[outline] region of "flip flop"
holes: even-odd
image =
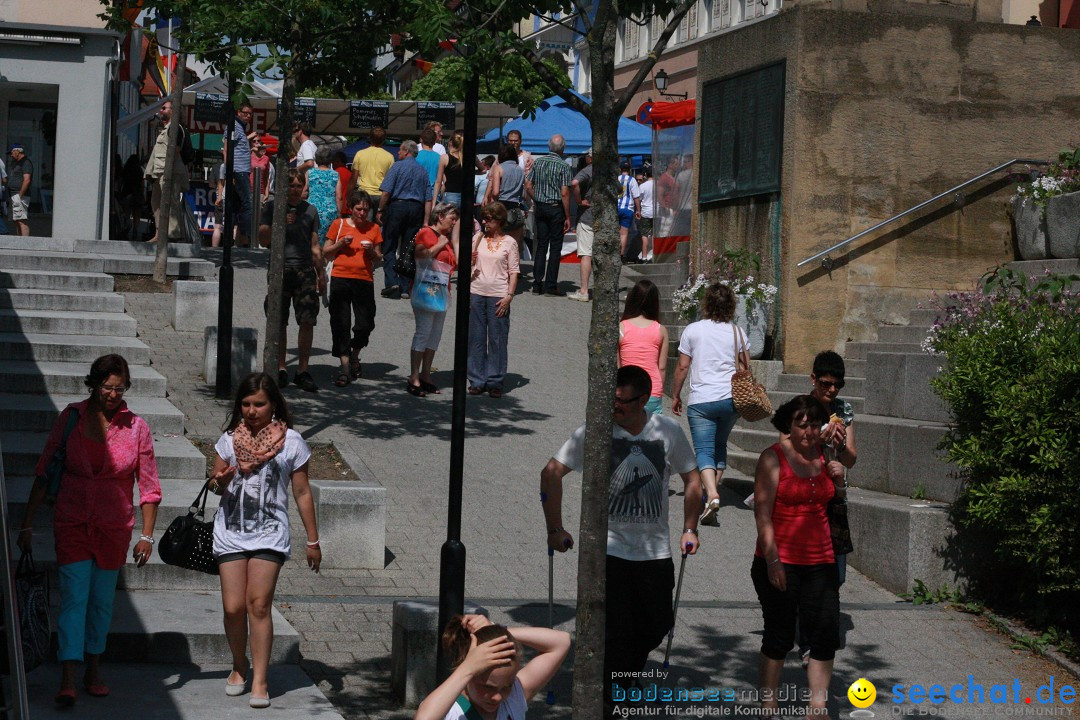
[[[432,383],[421,380],[420,383],[420,387],[426,392],[430,394],[441,394],[441,390],[437,386]]]
[[[56,704],[61,707],[72,707],[76,701],[76,690],[73,688],[68,688],[66,689],[61,689],[54,698]]]
[[[420,386],[416,386],[411,384],[411,382],[406,382],[406,390],[412,395],[418,397],[426,397],[427,394],[424,389]]]
[[[111,689],[107,686],[99,683],[100,684],[90,684],[83,686],[87,694],[93,697],[105,697],[109,695]]]
[[[343,370],[344,371],[339,372],[333,384],[337,387],[344,387],[351,383],[351,379],[349,373]]]

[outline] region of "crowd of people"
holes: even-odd
[[[699,551],[699,524],[716,515],[727,435],[734,421],[730,382],[745,348],[740,329],[731,322],[734,299],[725,285],[712,285],[705,294],[700,321],[683,332],[673,410],[682,412],[681,387],[689,376],[691,442],[657,401],[668,339],[657,319],[659,292],[647,279],[630,289],[620,328],[608,495],[607,582],[604,703],[607,718],[622,715],[626,686],[674,626],[674,570],[669,523],[669,478],[677,473],[684,487],[678,547],[684,557]],[[841,356],[828,350],[815,357],[809,392],[780,405],[772,419],[778,440],[759,455],[751,498],[757,529],[755,548],[745,548],[764,623],[758,668],[762,708],[778,712],[778,685],[785,658],[796,646],[806,668],[810,710],[824,717],[839,632],[839,588],[844,580],[844,556],[851,548],[846,522],[846,471],[858,460],[851,405],[838,397],[846,373]],[[119,569],[129,560],[141,568],[151,556],[161,489],[149,426],[123,402],[132,378],[124,357],[108,354],[94,361],[85,379],[89,397],[64,409],[56,420],[39,461],[17,541],[25,552],[32,548],[35,518],[43,501],[55,499],[53,530],[60,576],[59,653],[62,674],[55,702],[66,707],[77,702],[77,667],[85,662],[81,689],[92,698],[110,694],[100,666],[110,622]],[[223,496],[213,522],[213,556],[220,578],[223,623],[233,660],[224,688],[226,696],[248,695],[251,708],[271,705],[267,674],[273,636],[271,611],[278,574],[291,553],[287,494],[293,494],[306,536],[305,563],[317,573],[322,560],[317,519],[308,480],[309,447],[293,428],[289,408],[275,376],[254,372],[239,383],[205,488]],[[524,717],[525,705],[557,672],[571,645],[567,633],[541,628],[506,628],[469,614],[452,620],[442,638],[454,671],[420,706],[416,718],[503,717]],[[334,220],[325,250],[336,258],[331,299],[355,314],[358,322],[335,329],[335,354],[340,356],[342,382],[361,373],[358,357],[374,315],[372,280],[359,277],[379,254],[368,194],[354,189],[349,198],[351,217]],[[475,273],[484,293],[475,341],[485,349],[469,367],[470,394],[498,392],[506,357],[498,353],[500,309],[508,309],[515,277],[517,243],[502,231],[506,208],[495,202],[484,208],[484,231],[474,239]],[[584,466],[585,425],[581,425],[543,467],[540,482],[547,547],[560,553],[574,549],[574,536],[563,524],[563,479]],[[441,327],[438,308],[415,308],[416,327],[411,356],[410,392],[437,392],[429,371]],[[425,272],[449,274],[456,206],[439,202],[420,235],[418,257],[432,264]],[[135,517],[132,495],[137,484],[142,525],[139,540],[129,549]],[[302,176],[290,170],[290,191],[297,199],[303,188]],[[59,448],[62,467],[55,488],[49,478]],[[533,649],[535,657],[525,664],[521,646]]]

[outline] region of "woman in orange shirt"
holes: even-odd
[[[350,217],[336,219],[329,228],[323,248],[324,258],[334,261],[331,275],[329,299],[330,322],[332,335],[332,353],[340,358],[341,368],[333,384],[342,388],[362,376],[360,352],[368,343],[370,334],[374,327],[376,310],[372,269],[382,258],[380,248],[382,240],[380,227],[368,220],[371,204],[370,198],[366,192],[354,189],[349,196]]]
[[[421,398],[429,394],[441,394],[441,390],[432,382],[431,371],[434,355],[439,345],[447,309],[440,311],[424,303],[420,293],[426,290],[442,292],[449,308],[449,278],[458,264],[453,247],[452,232],[459,218],[458,208],[448,201],[436,205],[431,212],[428,225],[418,232],[415,239],[415,255],[418,265],[418,276],[412,289],[412,306],[415,322],[415,330],[410,350],[410,375],[406,388],[409,393]],[[421,276],[420,265],[427,262],[426,271]],[[434,285],[443,286],[444,292]]]

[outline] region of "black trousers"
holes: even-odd
[[[329,290],[329,308],[332,337],[332,354],[337,357],[349,355],[351,350],[360,350],[368,345],[370,335],[375,325],[376,308],[374,285],[371,281],[352,278],[332,277]],[[350,335],[350,320],[352,327]]]
[[[839,633],[839,582],[835,563],[812,565],[798,565],[784,564],[787,591],[780,591],[769,582],[766,564],[763,558],[755,557],[751,569],[751,577],[762,607],[764,626],[761,653],[774,660],[782,660],[795,644],[796,620],[810,640],[810,658],[821,661],[828,661],[834,659]]]
[[[546,291],[557,289],[564,235],[563,233],[565,218],[562,205],[545,205],[537,203],[535,207],[536,231],[533,282],[534,287],[539,287]]]
[[[638,672],[643,668],[651,651],[660,645],[675,622],[672,604],[675,581],[673,560],[669,558],[658,560],[630,561],[608,555],[606,559],[606,634],[604,668],[606,683],[604,690],[605,715],[611,717],[614,709],[611,692],[613,683],[625,688],[632,682],[627,677],[613,678],[612,672]]]

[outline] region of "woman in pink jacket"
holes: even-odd
[[[62,441],[70,414],[77,413],[77,419],[67,439],[62,478],[56,498],[53,527],[61,600],[58,618],[58,658],[62,665],[61,687],[55,699],[58,705],[72,706],[76,699],[75,673],[78,662],[87,661],[82,683],[87,694],[98,698],[110,694],[101,678],[99,664],[109,630],[119,569],[125,564],[134,525],[133,486],[138,481],[142,523],[141,537],[132,550],[133,562],[141,568],[149,558],[154,545],[153,533],[161,492],[150,429],[146,422],[128,409],[122,397],[132,384],[127,362],[121,355],[111,354],[96,359],[84,381],[90,391],[89,399],[69,405],[55,422],[35,470],[36,476],[18,537],[18,546],[25,551],[31,550],[34,517],[47,492],[46,469]]]

